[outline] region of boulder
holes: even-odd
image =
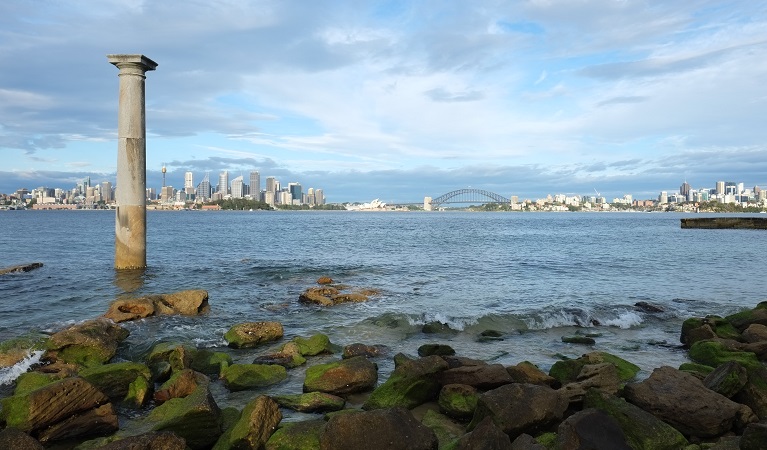
[[[474,429],[460,438],[454,448],[456,450],[470,450],[481,449],[504,450],[513,450],[512,443],[508,435],[501,430],[493,421],[491,417],[486,417],[480,421]]]
[[[229,391],[238,391],[277,384],[287,378],[287,371],[285,367],[278,365],[252,364],[234,364],[224,368],[221,373],[221,378]]]
[[[322,287],[314,287],[306,289],[299,297],[299,302],[323,306],[332,306],[334,302],[331,296],[336,295],[340,292],[336,289],[329,286]]]
[[[444,355],[449,356],[455,355],[455,350],[448,345],[444,344],[424,344],[419,347],[417,351],[419,356],[423,357],[428,356],[436,355],[440,356]]]
[[[152,295],[136,298],[127,298],[119,299],[111,303],[109,309],[103,316],[116,322],[129,321],[156,315],[169,315],[173,314],[192,315],[197,315],[207,312],[209,308],[207,290],[187,290],[174,293]]]
[[[306,359],[301,354],[299,346],[294,342],[288,342],[277,352],[259,356],[254,359],[253,364],[270,364],[283,366],[288,369],[300,366],[306,363]]]
[[[190,369],[184,369],[173,374],[154,394],[154,400],[159,404],[163,403],[174,398],[183,398],[194,392],[201,384],[204,385],[208,383],[208,378],[202,374]]]
[[[730,322],[736,329],[742,332],[752,324],[756,324],[767,325],[767,302],[762,302],[755,307],[749,310],[745,310],[726,317],[726,320]]]
[[[450,417],[461,420],[469,420],[473,416],[477,403],[479,395],[477,389],[469,385],[457,384],[449,384],[442,387],[439,393],[438,402],[440,410]]]
[[[640,301],[633,304],[637,310],[649,313],[657,313],[664,312],[664,308],[653,304],[651,304],[645,301]]]
[[[358,303],[365,302],[369,300],[368,296],[359,292],[352,293],[341,293],[330,296],[334,305],[342,303]]]
[[[683,363],[679,366],[679,370],[689,373],[699,379],[702,380],[712,372],[713,372],[714,368],[710,366],[702,364],[692,363]]]
[[[614,355],[604,352],[591,352],[573,360],[565,360],[554,363],[549,371],[549,375],[562,385],[576,381],[584,365],[591,364],[609,363],[615,366],[618,372],[619,380],[626,381],[630,380],[639,372],[640,368],[632,363]]]
[[[751,423],[746,428],[741,436],[739,445],[741,450],[764,450],[767,442],[767,423]]]
[[[754,353],[740,350],[743,347],[733,340],[713,339],[695,342],[690,348],[687,355],[695,362],[713,367],[716,367],[729,361],[733,361],[748,369],[763,367]]]
[[[422,332],[426,334],[453,334],[458,332],[452,329],[448,324],[437,321],[433,321],[427,323],[422,326]]]
[[[399,353],[395,358],[395,369],[387,380],[373,391],[368,399],[363,405],[363,409],[369,409],[388,408],[398,406],[410,409],[426,402],[437,398],[441,385],[438,378],[440,373],[448,369],[448,364],[440,356],[430,356],[412,360]]]
[[[30,434],[44,444],[67,439],[112,433],[118,429],[117,417],[108,397],[82,378],[74,377],[55,382],[26,393],[5,398],[1,400],[0,420],[9,426]]]
[[[758,342],[767,341],[767,325],[755,323],[750,325],[743,331],[742,336],[745,341],[750,343],[754,343]]]
[[[43,444],[17,428],[10,427],[0,430],[0,448],[11,450],[44,450]]]
[[[331,277],[327,276],[322,276],[317,279],[317,284],[324,285],[332,284],[333,283],[333,279]]]
[[[171,432],[149,432],[138,435],[122,438],[99,447],[98,450],[185,450],[187,447],[184,439]]]
[[[444,370],[439,376],[439,380],[442,385],[453,384],[462,384],[472,386],[478,389],[483,390],[493,389],[502,385],[512,383],[512,379],[505,367],[500,364],[487,364],[489,365],[471,366],[465,366]]]
[[[38,333],[31,333],[12,339],[7,340],[0,343],[0,368],[4,368],[11,367],[30,356],[33,351],[43,350],[45,347],[46,336]]]
[[[376,364],[363,357],[357,357],[329,363],[317,365],[307,368],[303,388],[304,392],[323,392],[338,395],[345,395],[372,390],[376,385],[378,378],[378,369]]]
[[[701,318],[691,318],[684,321],[681,329],[680,341],[684,346],[688,347],[701,340],[717,338],[739,340],[741,340],[740,332],[726,319],[716,316],[711,315]]]
[[[282,424],[272,435],[266,443],[265,450],[315,450],[320,448],[320,444],[321,437],[324,432],[326,423],[325,419],[311,420]]]
[[[618,450],[632,450],[632,447],[628,445],[626,437],[616,420],[600,410],[589,408],[575,413],[563,421],[559,426],[557,432],[559,450],[603,449]]]
[[[278,404],[267,396],[261,395],[256,398],[246,405],[239,418],[232,427],[223,434],[212,450],[226,450],[230,449],[255,450],[263,449],[282,419]]]
[[[309,392],[311,393],[288,395],[280,395],[271,397],[279,406],[295,410],[296,411],[308,413],[321,413],[342,410],[346,402],[343,398],[331,394],[320,392]]]
[[[342,358],[346,359],[357,356],[374,357],[378,357],[381,353],[381,346],[375,346],[367,345],[359,343],[354,343],[343,347]]]
[[[702,382],[694,376],[670,367],[665,366],[654,370],[649,378],[639,383],[628,383],[623,392],[628,401],[651,413],[674,427],[685,435],[706,438],[720,436],[737,426],[744,427],[747,423],[758,420],[748,407],[734,402],[704,386]]]
[[[416,420],[406,408],[395,407],[354,413],[334,415],[327,423],[321,439],[321,450],[347,449],[386,450],[436,450],[438,446],[438,439],[433,431]]]
[[[527,361],[524,361],[514,366],[505,367],[513,383],[523,383],[543,385],[552,386],[556,381],[554,378],[546,374],[533,364]]]
[[[568,405],[567,399],[550,387],[537,385],[516,383],[502,386],[480,395],[473,419],[468,428],[473,429],[486,417],[490,417],[496,425],[512,439],[516,439],[522,433],[534,434],[561,420]]]
[[[626,441],[633,448],[637,450],[675,450],[685,448],[689,444],[684,436],[677,430],[650,413],[622,399],[608,393],[592,389],[585,394],[583,401],[583,408],[594,408],[603,411],[617,421],[626,437]]]
[[[767,368],[763,367],[747,369],[747,383],[731,398],[737,402],[746,405],[762,420],[767,420]]]
[[[101,318],[83,322],[53,334],[47,342],[47,350],[44,358],[50,360],[60,360],[67,363],[72,363],[88,367],[103,364],[109,361],[115,354],[119,343],[128,337],[129,331],[115,324],[107,319]]]
[[[192,349],[189,360],[188,359],[189,368],[207,375],[215,375],[220,374],[221,370],[228,365],[234,364],[232,358],[228,353],[222,352],[216,352],[205,349]]]
[[[224,337],[230,347],[237,348],[253,348],[260,344],[277,340],[282,338],[284,333],[283,326],[278,322],[249,322],[235,325],[230,328],[226,333]]]
[[[193,372],[195,385],[192,391],[185,396],[173,397],[153,409],[145,419],[151,431],[170,431],[185,439],[187,446],[193,450],[209,449],[218,439],[222,433],[221,412],[212,396],[210,389],[210,381],[206,375]],[[168,386],[164,386],[168,390],[177,392],[180,396],[186,389],[173,389]],[[187,375],[177,375],[182,378]]]
[[[322,354],[328,354],[333,353],[332,345],[327,335],[323,334],[316,334],[308,338],[294,337],[291,342],[297,345],[299,351],[302,356],[314,356]]]
[[[721,365],[703,379],[703,383],[706,387],[728,398],[731,398],[744,387],[748,380],[748,374],[746,369],[735,361],[730,361]]]
[[[547,450],[547,447],[539,442],[533,436],[526,434],[522,434],[515,439],[511,444],[511,450]]]
[[[456,356],[451,356],[443,355],[442,358],[444,361],[448,363],[448,368],[454,368],[468,366],[484,366],[489,364],[486,361],[464,357]]]
[[[33,371],[31,372],[26,372],[19,375],[15,381],[14,395],[19,395],[36,390],[37,389],[65,378],[55,374],[44,373]]]
[[[465,434],[465,426],[454,421],[450,418],[431,409],[428,409],[422,418],[421,423],[431,429],[435,434],[439,443],[439,448],[445,448]]]
[[[37,262],[29,263],[11,266],[0,268],[0,275],[29,272],[30,271],[38,268],[43,267],[43,263]]]
[[[135,320],[152,316],[156,313],[154,303],[150,298],[143,297],[132,299],[119,299],[111,303],[108,310],[103,316],[117,323]]]
[[[149,400],[153,387],[153,383],[141,376],[138,376],[128,387],[128,391],[124,399],[124,404],[137,408],[141,407]]]
[[[114,401],[119,401],[124,399],[128,393],[130,385],[139,377],[143,377],[147,381],[151,379],[151,374],[148,367],[143,364],[131,362],[121,362],[91,367],[80,370],[79,376],[85,379]]]
[[[591,337],[580,335],[573,335],[571,336],[562,336],[560,340],[564,343],[578,344],[587,345],[595,345],[595,339]]]
[[[614,395],[618,393],[620,382],[616,367],[608,363],[603,363],[599,364],[590,364],[584,365],[575,381],[564,385],[560,390],[562,394],[568,399],[570,403],[578,402],[582,400],[587,390],[594,388]]]

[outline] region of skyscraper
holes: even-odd
[[[289,183],[288,185],[288,189],[291,195],[293,202],[294,204],[296,200],[300,203],[301,203],[302,199],[302,187],[300,183]]]
[[[267,177],[266,182],[266,191],[269,192],[276,192],[277,190],[277,182],[275,178],[273,177]]]
[[[224,171],[220,173],[219,177],[218,192],[222,194],[222,196],[228,195],[229,179],[228,171]]]
[[[100,188],[101,199],[106,202],[109,203],[112,199],[112,189],[111,182],[107,181],[105,181],[101,183]]]
[[[315,192],[315,201],[317,205],[324,205],[325,203],[324,193],[322,189],[316,189]]]
[[[193,174],[191,171],[187,171],[186,173],[185,171],[185,177],[184,188],[194,188],[193,178]]]
[[[207,172],[204,178],[198,185],[196,192],[196,198],[202,201],[208,200],[211,196],[211,187],[209,179],[209,175]]]
[[[249,176],[250,186],[250,194],[255,200],[259,200],[260,194],[260,173],[257,171],[252,171]]]
[[[244,198],[244,191],[243,186],[244,184],[242,175],[233,179],[231,183],[231,194],[232,198]]]
[[[688,197],[691,189],[691,186],[685,181],[680,187],[679,193],[686,198]]]

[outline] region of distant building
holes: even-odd
[[[278,191],[278,184],[277,180],[273,177],[267,177],[266,180],[266,191],[274,193]]]
[[[229,176],[228,171],[224,171],[219,174],[219,178],[218,191],[223,197],[230,193],[228,191],[229,183]]]
[[[107,181],[101,182],[100,189],[101,199],[105,202],[109,203],[113,200],[112,191],[112,187],[111,182]]]
[[[250,188],[250,194],[254,199],[259,200],[256,196],[260,194],[261,187],[260,178],[260,173],[257,171],[252,171],[249,176]]]
[[[185,179],[184,184],[185,192],[187,188],[195,189],[194,188],[193,178],[193,174],[191,171],[187,171],[186,173],[185,171]]]
[[[300,183],[289,183],[288,185],[288,189],[290,193],[292,198],[292,202],[290,203],[295,203],[296,199],[300,203],[302,199],[302,187]]]
[[[689,196],[691,188],[690,184],[689,184],[685,181],[680,187],[679,194],[686,198]]]
[[[209,175],[207,172],[204,178],[198,185],[196,189],[196,198],[200,201],[205,201],[211,197],[212,191],[209,179]]]
[[[173,201],[174,197],[174,190],[172,186],[163,186],[161,189],[160,197],[160,201],[164,203],[168,202]]]
[[[316,189],[315,192],[315,201],[317,205],[323,205],[325,204],[325,200],[324,193],[323,189]]]
[[[244,198],[244,185],[243,176],[238,176],[232,180],[231,185],[231,194],[232,198]]]

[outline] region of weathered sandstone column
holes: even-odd
[[[157,63],[142,55],[117,54],[119,55],[107,55],[109,62],[119,68],[118,150],[117,165],[115,244],[115,269],[141,269],[146,267],[146,139],[145,116],[145,72],[156,69]]]

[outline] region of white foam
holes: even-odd
[[[423,313],[420,318],[414,318],[408,315],[408,321],[411,326],[421,326],[429,323],[438,322],[447,325],[451,330],[463,331],[466,327],[477,323],[477,319],[473,318],[457,318],[449,317],[440,312],[436,313]]]
[[[27,372],[32,365],[38,363],[44,351],[34,351],[13,366],[0,369],[0,385],[8,385],[12,383],[22,374]]]
[[[614,319],[608,319],[601,322],[605,325],[610,326],[614,326],[618,327],[622,329],[627,329],[636,326],[640,325],[643,321],[640,315],[635,312],[631,311],[626,311]]]

